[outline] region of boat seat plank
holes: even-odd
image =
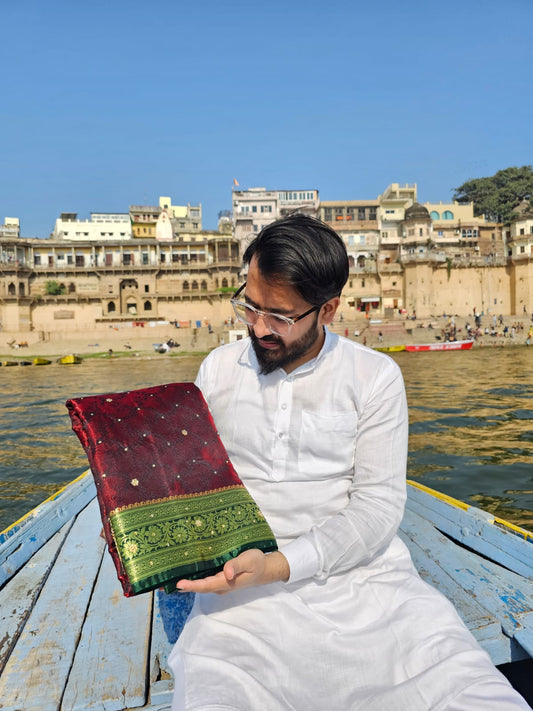
[[[99,534],[101,527],[97,501],[93,500],[77,517],[15,646],[0,678],[0,698],[3,711],[57,711],[69,672],[97,572],[100,566],[105,544]]]
[[[0,673],[2,672],[12,648],[15,644],[28,616],[31,611],[62,544],[71,526],[71,522],[63,526],[32,558],[29,564],[25,567],[0,590]]]
[[[466,549],[456,545],[417,514],[407,509],[402,524],[402,530],[467,592],[474,597],[485,609],[499,620],[503,630],[510,637],[523,628],[531,629],[533,625],[533,582],[488,560],[482,559]],[[533,648],[522,645],[529,654],[533,654]],[[522,635],[527,644],[527,635]]]
[[[152,593],[128,598],[124,597],[112,559],[106,549],[77,649],[61,706],[61,711],[119,711],[125,708],[145,706],[148,694],[146,669],[148,664],[152,610]]]
[[[35,552],[85,505],[95,497],[95,487],[91,472],[87,472],[32,511],[29,515],[0,535],[0,585],[4,584],[12,576],[28,561]]]
[[[433,496],[414,486],[410,486],[406,507],[417,512],[424,518],[433,521],[436,527],[456,540],[488,557],[515,572],[528,577],[533,577],[533,546],[531,538],[526,539],[520,535],[495,523],[492,515],[475,507],[458,507],[441,498]]]

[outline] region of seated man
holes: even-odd
[[[529,709],[527,705],[491,663],[458,616],[449,601],[419,578],[407,549],[396,534],[405,506],[408,427],[407,407],[401,371],[390,357],[329,332],[349,270],[347,254],[342,239],[322,222],[297,214],[268,225],[248,247],[243,258],[249,268],[247,278],[232,300],[237,320],[247,324],[250,337],[214,350],[203,362],[197,379],[232,462],[275,533],[281,550],[267,554],[250,549],[228,562],[219,574],[198,581],[181,580],[178,589],[197,592],[193,609],[169,660],[175,676],[173,710],[294,711],[445,711]]]

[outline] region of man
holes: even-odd
[[[272,527],[280,550],[267,554],[250,549],[228,562],[219,574],[202,580],[178,582],[179,590],[197,592],[192,613],[169,659],[176,678],[173,710],[277,711],[361,710],[380,711],[453,711],[530,708],[495,669],[446,599],[419,579],[407,550],[396,534],[404,510],[408,426],[406,401],[401,373],[392,359],[329,332],[349,270],[345,247],[337,234],[313,218],[295,215],[268,225],[248,247],[243,258],[249,268],[246,282],[232,299],[237,319],[247,324],[250,338],[216,349],[203,362],[197,379],[233,464]]]

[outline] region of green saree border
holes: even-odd
[[[131,505],[114,510],[109,516],[109,522],[120,558],[134,593],[142,592],[185,577],[192,579],[214,574],[220,570],[226,562],[244,550],[254,548],[269,552],[277,549],[275,538],[266,520],[244,486],[240,485],[198,494],[177,496]]]

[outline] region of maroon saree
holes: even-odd
[[[183,578],[193,579],[209,576],[221,570],[225,562],[247,549],[258,548],[265,552],[276,550],[277,545],[271,529],[236,473],[221,442],[202,392],[192,383],[165,385],[127,392],[71,399],[66,402],[74,430],[86,452],[95,482],[105,535],[125,595],[130,596],[164,586],[168,591],[174,590],[176,581]]]

